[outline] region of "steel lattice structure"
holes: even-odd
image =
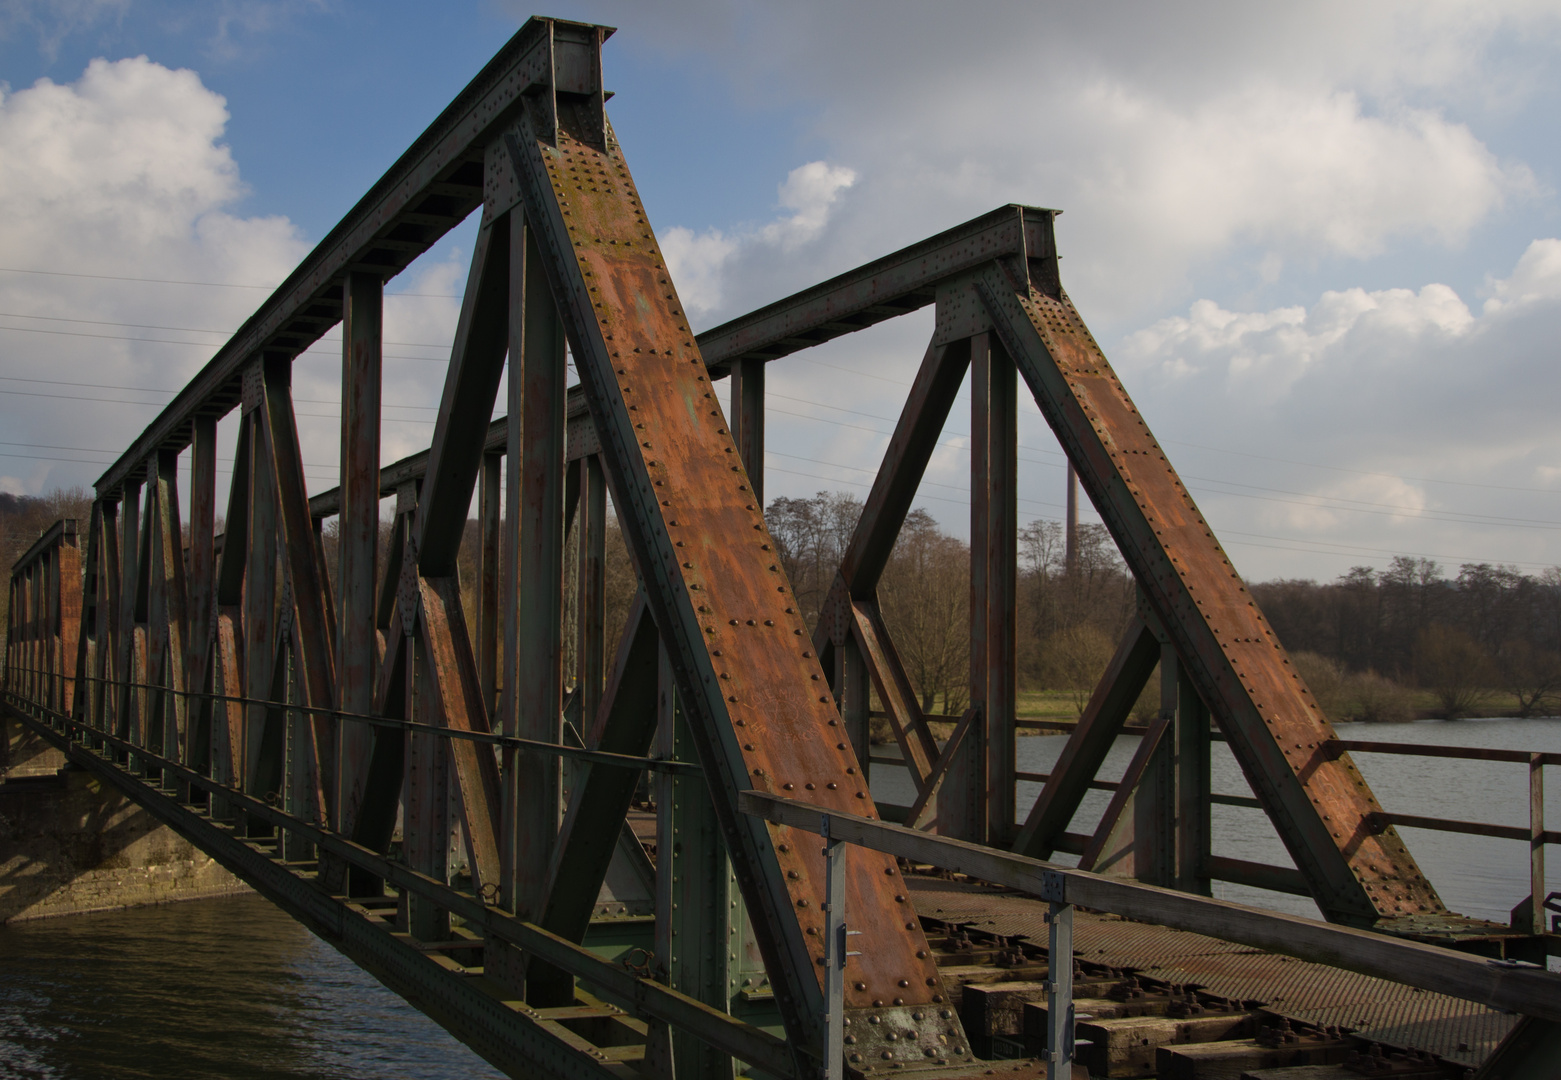
[[[13,573],[7,693],[171,823],[500,1066],[564,1076],[730,1075],[732,1056],[777,1076],[816,1070],[825,1012],[824,855],[798,819],[741,806],[745,792],[773,796],[841,817],[879,817],[867,786],[869,713],[876,694],[919,790],[904,825],[1034,858],[1069,849],[1144,883],[1207,894],[1211,876],[1310,893],[1330,920],[1425,939],[1491,938],[1497,928],[1449,914],[1398,838],[1060,284],[1051,210],[1010,205],[695,337],[604,109],[601,27],[533,18],[100,479],[79,565],[73,525],[44,536]],[[1014,805],[1016,408],[1022,385],[1051,425],[1140,586],[1140,611],[1034,808]],[[932,304],[937,326],[816,630],[805,627],[761,513],[765,365],[796,351]],[[877,604],[877,585],[959,386],[972,385],[972,703],[945,747],[934,740]],[[854,1070],[976,1067],[891,854],[856,845],[845,856],[845,904],[858,931],[843,993]],[[385,466],[379,457],[383,285],[472,212],[482,216],[434,436],[428,452]],[[339,322],[343,333],[341,486],[309,498],[289,388],[292,359]],[[1292,872],[1211,857],[1208,764],[1211,716],[1296,862]],[[1065,830],[1157,662],[1164,705],[1095,837]],[[654,964],[637,973],[583,948],[608,875],[621,874],[655,928]],[[603,545],[610,493],[641,587],[621,643],[604,640]],[[649,769],[661,797],[657,865],[624,829],[630,800]],[[463,610],[455,559],[474,492],[481,508],[479,610]],[[766,977],[785,1042],[729,1012],[742,977]],[[217,420],[237,408],[241,421],[222,537],[216,535]],[[565,700],[564,608],[578,614],[578,691]],[[379,499],[397,497],[390,559],[376,566]],[[191,454],[189,546],[183,547],[176,462]],[[320,523],[340,515],[335,589],[326,574]],[[564,595],[568,544],[580,545],[580,592]],[[453,806],[470,880],[452,876]],[[489,424],[508,359],[507,417]],[[77,619],[70,581],[84,571]],[[566,711],[584,743],[566,742]]]

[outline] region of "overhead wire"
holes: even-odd
[[[1561,529],[1561,522],[1438,509],[1320,495],[1184,473],[1184,480],[1219,486],[1201,489],[1203,494],[1244,498],[1319,509],[1400,517],[1407,515],[1449,523],[1502,528]],[[1509,485],[1496,485],[1423,477],[1401,477],[1394,474],[1302,461],[1176,440],[1164,440],[1167,444],[1188,446],[1206,451],[1344,473],[1424,483],[1535,493],[1555,494],[1548,489]],[[225,330],[1,313],[0,317],[214,335],[229,335]],[[268,289],[274,286],[244,286],[223,283],[32,270],[0,267],[0,272],[183,285]],[[1324,551],[1325,547],[1343,547],[1365,553],[1398,554],[1402,553],[1294,538],[1222,530],[1226,535],[1251,537],[1277,543],[1307,546],[1291,548],[1317,554],[1346,555],[1345,551]],[[209,343],[0,325],[0,330],[203,347],[213,346]],[[770,397],[864,418],[896,424],[899,419],[770,391]],[[160,402],[132,402],[81,395],[56,394],[0,389],[0,394],[160,407]],[[885,436],[893,433],[876,428],[773,407],[771,411],[805,420]],[[904,381],[807,357],[794,357],[803,363],[899,386],[911,385]],[[863,483],[775,466],[773,471],[859,487],[871,487]],[[967,433],[944,432],[954,437],[940,439],[938,444],[969,453]],[[876,471],[771,451],[785,457],[864,473]],[[39,455],[0,453],[0,457],[96,464],[92,462]],[[96,388],[141,393],[175,393],[159,389],[104,385]],[[392,296],[461,299],[461,294],[404,293],[386,294]],[[7,381],[62,385],[80,385],[57,380],[0,377]],[[386,342],[390,346],[447,349],[442,343]],[[433,412],[437,407],[384,403],[384,408]],[[1065,458],[1060,452],[1021,444],[1020,449],[1055,458]],[[384,355],[388,358],[446,363],[447,358]],[[383,421],[429,425],[432,421],[384,416]],[[340,405],[336,400],[296,398],[303,404]],[[1021,456],[1021,460],[1050,467],[1062,467],[1060,463]],[[1059,504],[1021,499],[1028,506],[1060,508]],[[966,489],[924,480],[923,485],[958,491]],[[962,505],[959,500],[922,493],[925,498]],[[297,412],[299,417],[338,419],[332,415]],[[339,344],[340,339],[321,339],[310,345],[310,350],[322,344]],[[114,452],[60,447],[69,451],[109,454]],[[1274,546],[1233,540],[1248,546]],[[1223,488],[1243,488],[1247,491],[1230,491]],[[1442,555],[1435,558],[1462,558]]]

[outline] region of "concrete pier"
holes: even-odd
[[[115,789],[66,764],[62,754],[10,717],[0,719],[0,880],[0,923],[248,892],[248,887]]]

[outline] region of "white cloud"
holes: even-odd
[[[779,205],[790,213],[758,228],[728,235],[714,228],[698,233],[680,225],[663,231],[661,245],[679,288],[679,297],[695,318],[722,307],[727,280],[742,273],[733,263],[758,258],[768,262],[777,254],[789,256],[818,238],[841,194],[855,182],[857,176],[851,169],[816,160],[793,169],[778,189]]]
[[[686,227],[676,226],[661,232],[660,243],[677,286],[680,299],[690,313],[697,317],[717,308],[721,302],[724,264],[740,247],[740,241],[713,228],[697,234]]]
[[[1439,283],[1411,289],[1329,291],[1309,306],[1237,313],[1207,299],[1128,337],[1117,368],[1218,531],[1233,530],[1240,563],[1272,572],[1309,564],[1295,556],[1242,553],[1240,537],[1302,537],[1360,548],[1354,562],[1383,564],[1393,552],[1439,555],[1446,561],[1561,562],[1561,435],[1551,420],[1561,389],[1554,330],[1561,318],[1560,241],[1542,238],[1529,245],[1508,276],[1489,282],[1491,300],[1475,315],[1453,289]],[[1310,561],[1326,577],[1337,560]]]
[[[1255,288],[1323,258],[1366,260],[1414,243],[1456,249],[1498,212],[1543,193],[1528,166],[1493,152],[1470,121],[1520,102],[1545,80],[1561,17],[1555,6],[1526,1],[1348,4],[1326,0],[1276,7],[1221,1],[1158,6],[1110,2],[1084,5],[995,0],[975,14],[957,6],[882,0],[848,5],[806,0],[779,7],[743,4],[737,16],[713,17],[706,0],[669,0],[651,17],[636,4],[588,4],[640,50],[653,40],[677,62],[725,68],[737,97],[812,113],[808,134],[826,145],[828,159],[857,173],[855,188],[816,243],[726,275],[723,310],[829,275],[1010,201],[1065,209],[1059,228],[1070,291],[1103,332],[1111,332],[1189,299],[1197,275],[1236,253],[1251,263],[1246,280]]]
[[[43,79],[28,89],[0,94],[0,267],[53,274],[0,273],[0,335],[0,420],[8,442],[34,444],[35,449],[0,447],[37,458],[104,458],[52,447],[123,448],[156,414],[156,409],[126,403],[165,401],[209,358],[226,335],[188,331],[235,329],[266,294],[261,290],[160,284],[139,279],[238,285],[276,284],[307,251],[293,224],[281,217],[243,217],[230,210],[245,194],[239,171],[222,139],[228,117],[225,102],[189,70],[172,70],[141,57],[113,62],[95,59],[77,81],[63,85]],[[91,483],[102,466],[0,457],[1,483],[34,492],[61,484]]]

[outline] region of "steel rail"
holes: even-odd
[[[85,681],[100,685],[145,690],[185,698],[264,707],[268,709],[350,720],[374,726],[419,732],[445,738],[554,755],[603,765],[673,773],[696,774],[704,772],[699,763],[628,755],[487,732],[476,731],[415,721],[245,696],[178,690],[163,684],[109,680],[87,676]]]
[[[463,892],[353,842],[328,829],[295,816],[156,753],[31,702],[7,690],[3,692],[12,712],[67,754],[72,761],[110,781],[202,849],[226,863],[235,857],[234,845],[247,847],[212,821],[70,737],[72,731],[96,738],[210,795],[219,795],[245,814],[279,827],[403,890],[417,892],[490,937],[501,940],[566,971],[637,1010],[687,1031],[719,1050],[786,1079],[794,1076],[792,1053],[783,1040],[653,980],[636,975],[577,944],[487,904],[478,896]],[[312,888],[315,912],[305,920],[333,945],[341,937],[319,929],[318,907],[330,903],[345,907],[344,901]],[[48,714],[51,723],[32,715],[30,710]],[[291,912],[299,914],[297,903],[287,903]]]
[[[1561,766],[1561,752],[1533,752],[1477,747],[1432,746],[1421,744],[1408,745],[1390,742],[1355,740],[1338,740],[1334,748],[1340,751],[1407,756],[1418,756],[1491,761],[1529,765],[1537,757],[1544,765]]]
[[[1561,1021],[1561,974],[1511,961],[1488,960],[1445,948],[1085,872],[872,819],[834,813],[802,802],[752,790],[740,795],[739,806],[746,813],[772,823],[817,832],[828,817],[828,835],[873,850],[945,868],[1026,893],[1053,903],[1064,903],[1147,921],[1336,967],[1550,1021]]]

